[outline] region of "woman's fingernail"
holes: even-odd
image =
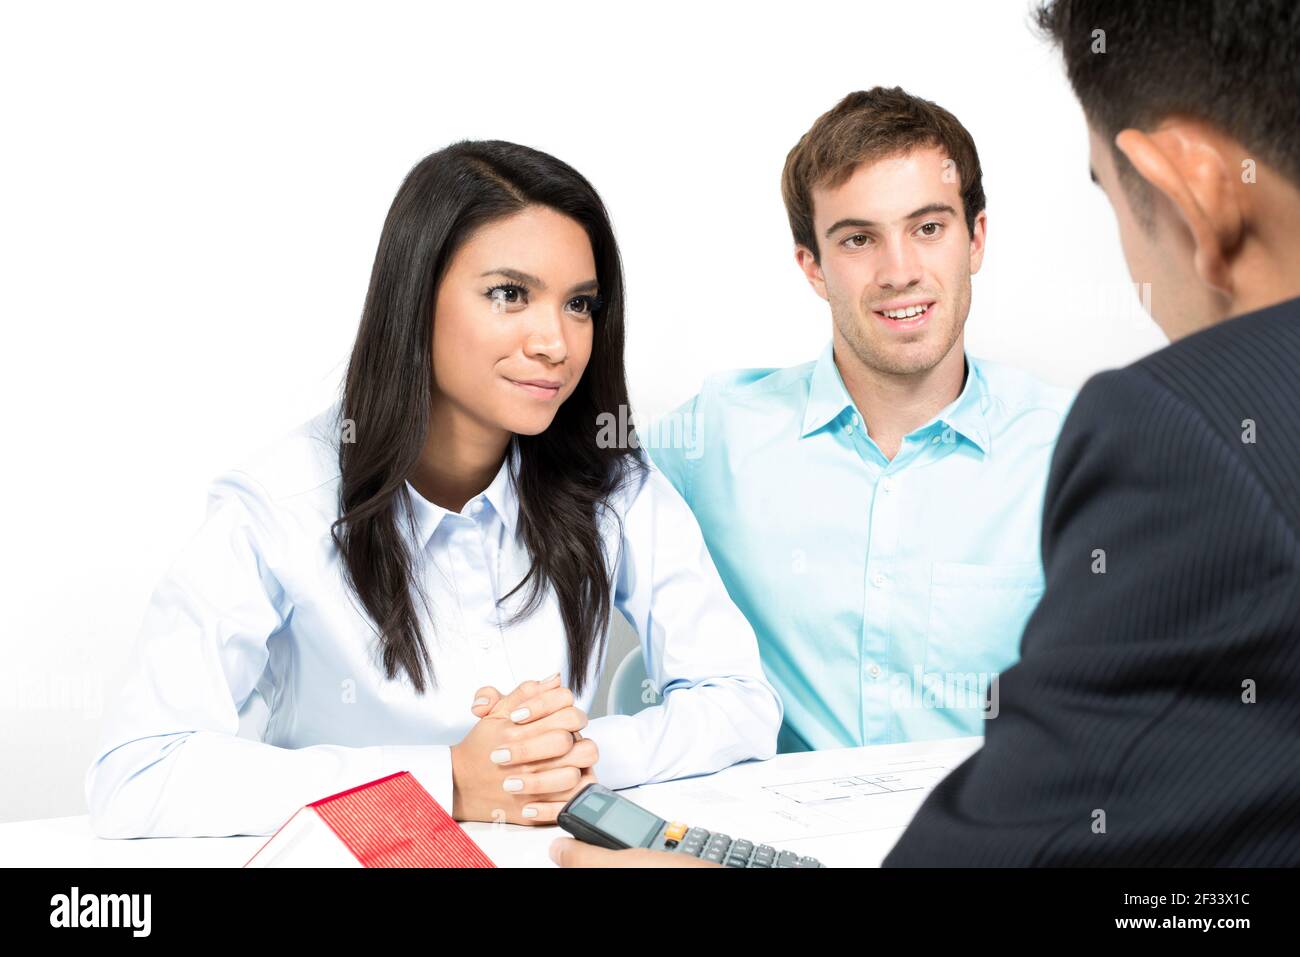
[[[489,704],[489,699],[486,697],[480,697],[475,699],[473,706],[474,707],[485,705]]]
[[[538,816],[538,809],[529,805],[522,810],[522,816],[528,818],[534,818]]]
[[[507,778],[503,783],[504,790],[511,792],[517,792],[523,790],[523,781],[519,778]]]
[[[490,759],[493,763],[500,764],[509,761],[510,757],[510,751],[504,748],[495,750],[490,754]]]
[[[512,721],[519,722],[529,718],[531,711],[527,708],[520,708],[510,713],[510,717]]]

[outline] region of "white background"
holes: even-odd
[[[691,396],[705,374],[725,367],[791,365],[814,358],[829,335],[829,313],[796,269],[778,182],[785,155],[814,119],[850,90],[897,84],[950,108],[974,135],[984,167],[989,216],[987,259],[975,281],[967,344],[974,354],[1019,364],[1056,383],[1075,387],[1094,371],[1127,363],[1164,343],[1136,306],[1105,197],[1088,181],[1086,131],[1055,52],[1031,33],[1025,0],[984,3],[697,3],[287,4],[45,4],[5,8],[0,28],[0,284],[4,542],[0,565],[0,822],[85,812],[82,782],[103,710],[158,576],[202,520],[208,479],[325,406],[335,395],[355,331],[383,218],[403,175],[423,156],[459,138],[506,138],[553,153],[583,171],[606,200],[622,247],[629,288],[628,372],[639,422]]]

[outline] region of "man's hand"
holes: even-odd
[[[723,865],[699,859],[688,854],[637,848],[614,850],[603,848],[570,838],[558,838],[550,846],[549,853],[552,860],[560,867],[706,867],[715,868]]]
[[[578,731],[587,725],[587,715],[575,706],[571,690],[559,686],[559,673],[543,681],[526,681],[504,698],[494,687],[480,688],[471,711],[481,718],[461,742],[451,748],[453,776],[453,818],[458,820],[499,821],[521,824],[551,824],[569,798],[596,779],[591,769],[600,757],[594,741],[583,739]]]

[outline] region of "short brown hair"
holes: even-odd
[[[848,94],[832,109],[820,116],[787,156],[782,176],[782,193],[795,242],[811,250],[819,263],[820,254],[813,224],[812,190],[816,187],[834,188],[846,181],[860,164],[926,146],[940,147],[956,165],[967,228],[973,234],[974,219],[986,206],[976,145],[969,133],[951,113],[930,101],[909,94],[899,87],[877,87]]]

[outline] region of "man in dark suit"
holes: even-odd
[[[1122,370],[1096,375],[1079,393],[1060,435],[1048,482],[1042,544],[1047,590],[1023,633],[1020,660],[1000,677],[1000,714],[986,726],[985,746],[936,787],[884,863],[888,865],[1300,865],[1300,118],[1300,6],[1286,0],[1198,0],[1177,4],[1139,4],[1126,0],[1052,0],[1039,10],[1038,23],[1060,46],[1090,129],[1092,177],[1113,205],[1132,279],[1149,287],[1149,311],[1174,344]],[[568,865],[647,864],[669,860],[557,840],[552,857]]]
[[[1151,313],[1174,343],[1127,368],[1095,376],[1081,391],[1060,436],[1049,478],[1043,528],[1046,592],[1023,633],[1020,662],[1000,676],[1000,715],[987,726],[984,748],[938,785],[887,859],[885,865],[1300,865],[1300,299],[1300,25],[1300,8],[1289,2],[1151,4],[1058,0],[1041,9],[1039,23],[1062,47],[1070,79],[1089,122],[1093,176],[1113,205],[1132,279],[1151,284]]]

